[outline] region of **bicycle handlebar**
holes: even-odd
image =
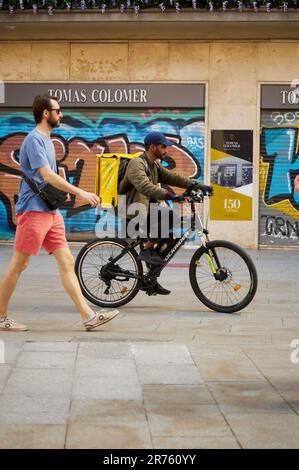
[[[189,202],[198,202],[202,203],[206,197],[212,197],[213,195],[213,193],[200,190],[201,189],[189,189],[183,193],[184,200],[186,200]]]

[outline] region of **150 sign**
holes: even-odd
[[[252,162],[253,156],[253,131],[249,130],[213,130],[211,142],[211,182],[214,188],[215,195],[211,200],[211,220],[252,220],[252,188],[253,166]]]
[[[241,208],[241,203],[240,199],[235,199],[227,198],[225,199],[224,200],[224,209],[228,211],[236,211]]]

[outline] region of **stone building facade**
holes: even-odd
[[[247,247],[270,246],[298,247],[299,233],[299,197],[293,191],[293,179],[299,172],[298,143],[299,107],[296,98],[297,80],[299,86],[299,15],[295,12],[284,14],[280,12],[264,13],[214,13],[182,14],[141,13],[138,18],[128,15],[124,18],[117,14],[96,15],[89,13],[73,13],[73,18],[62,12],[49,19],[45,13],[36,18],[27,12],[11,18],[7,13],[0,13],[0,79],[8,84],[43,83],[48,87],[61,84],[94,85],[172,84],[204,86],[205,99],[202,107],[164,107],[118,107],[117,102],[108,109],[103,103],[89,109],[64,102],[61,106],[69,111],[69,125],[90,128],[98,121],[98,133],[82,134],[71,133],[61,137],[64,143],[71,138],[73,148],[68,147],[69,161],[63,153],[60,158],[67,173],[86,189],[93,187],[94,167],[79,180],[76,163],[79,159],[93,161],[104,141],[107,145],[106,151],[130,151],[142,142],[142,134],[156,126],[177,140],[179,150],[174,160],[177,166],[186,164],[186,174],[195,174],[188,163],[191,157],[201,167],[196,176],[207,183],[214,177],[213,181],[219,189],[217,204],[226,204],[227,213],[220,217],[214,205],[209,225],[213,238],[226,238]],[[17,162],[12,157],[32,123],[29,118],[30,108],[2,103],[0,109],[0,234],[2,240],[13,239],[14,198],[17,188],[17,175],[10,172],[8,166],[17,169]],[[224,148],[212,148],[212,135],[214,131],[227,131],[233,140],[239,140],[239,130],[247,130],[244,146],[251,145],[241,184],[236,182],[235,174],[243,157],[232,149],[225,154]],[[80,210],[80,201],[76,201],[64,214],[70,239],[84,238],[84,222],[87,236],[91,229],[88,213]],[[126,135],[125,125],[139,129],[140,141],[134,142],[127,136],[129,147],[113,146],[111,137]],[[230,202],[232,191],[246,197],[251,210],[246,218],[236,203],[224,202],[226,189]],[[87,146],[80,154],[81,138]],[[276,94],[268,86],[277,85]],[[247,185],[248,192],[237,190]]]

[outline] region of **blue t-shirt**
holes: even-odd
[[[41,133],[37,129],[33,129],[25,138],[21,146],[19,156],[19,162],[23,173],[32,180],[41,188],[46,184],[39,172],[38,169],[48,164],[55,173],[57,170],[55,150],[52,140],[48,137]],[[56,213],[56,210],[50,210],[46,204],[29,186],[23,178],[22,178],[19,196],[16,206],[16,213],[18,214],[31,211]]]

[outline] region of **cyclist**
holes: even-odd
[[[144,140],[145,148],[144,154],[139,157],[132,159],[129,163],[124,177],[120,184],[119,193],[127,195],[127,207],[136,202],[143,204],[146,207],[144,213],[148,216],[151,202],[159,200],[182,200],[184,198],[176,196],[171,192],[159,187],[158,183],[162,183],[182,188],[188,189],[192,186],[195,189],[199,189],[206,193],[213,193],[212,187],[202,184],[190,178],[181,176],[177,173],[168,170],[161,165],[160,160],[166,157],[167,148],[174,144],[165,138],[164,134],[155,131],[147,134]],[[154,249],[154,245],[160,240],[152,238],[147,230],[147,240],[144,244],[144,249],[140,251],[139,259],[153,265],[160,265],[165,262]],[[171,294],[169,290],[164,288],[157,282],[154,288],[154,294],[166,295]],[[135,216],[127,216],[127,222]],[[148,223],[148,219],[144,223]],[[147,290],[146,286],[143,290]]]

